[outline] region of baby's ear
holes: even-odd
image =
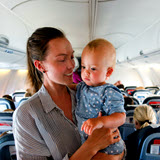
[[[107,70],[106,76],[106,80],[108,80],[111,75],[113,71],[113,68],[111,67],[110,66]]]

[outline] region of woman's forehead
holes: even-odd
[[[66,38],[58,38],[50,40],[48,44],[48,48],[49,52],[52,51],[50,52],[54,52],[56,56],[62,54],[60,55],[70,53],[72,54],[74,52],[70,43]]]

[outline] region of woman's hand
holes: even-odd
[[[111,128],[105,128],[103,127],[99,129],[95,129],[91,135],[90,135],[86,141],[86,143],[90,143],[90,147],[93,147],[94,150],[98,152],[98,151],[107,147],[111,144],[118,142],[120,140],[119,131],[116,127],[116,129],[114,128],[115,129]]]
[[[94,158],[98,158],[104,156],[104,155],[97,153],[98,151],[107,147],[111,144],[118,142],[120,139],[119,133],[118,129],[109,128],[105,128],[103,127],[99,129],[95,129],[93,132],[83,144],[72,156],[70,159],[71,160],[91,160],[94,156]],[[94,159],[97,160],[99,159]]]

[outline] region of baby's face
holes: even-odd
[[[81,72],[81,76],[83,80],[87,85],[92,86],[99,86],[105,84],[106,82],[105,83],[107,76],[107,69],[108,69],[106,60],[104,50],[100,49],[102,48],[91,50],[87,48],[86,47],[83,51],[82,56],[82,60],[81,67],[82,65]]]

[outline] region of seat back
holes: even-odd
[[[24,102],[30,98],[28,97],[23,97],[18,103],[17,107],[16,108],[22,104]]]
[[[142,151],[142,147],[144,144],[145,139],[150,135],[154,133],[160,133],[160,127],[153,128],[150,126],[148,126],[140,130],[139,134],[138,134],[137,138],[136,142],[137,140],[137,153],[136,151],[137,155],[137,159],[141,158],[140,157],[141,151]],[[143,160],[145,160],[144,158]]]
[[[134,97],[133,96],[129,96],[133,99],[134,105],[139,105],[140,104],[138,100]]]
[[[136,88],[136,86],[128,86],[126,87],[125,87],[124,91],[128,93],[130,96],[132,93]]]
[[[135,125],[131,123],[124,123],[123,125],[119,127],[119,130],[122,138],[125,142],[127,140],[127,136],[132,133],[136,130],[135,127]]]
[[[145,98],[146,99],[148,97],[152,95],[152,94],[149,90],[143,89],[145,90],[137,90],[133,91],[131,95],[139,101],[139,104],[142,104]]]
[[[12,120],[13,122],[12,118],[13,112],[0,112],[0,134],[6,131],[12,130]]]
[[[149,86],[144,88],[150,90],[154,95],[159,89],[159,87],[155,86]]]
[[[134,110],[129,110],[127,111],[126,112],[126,122],[129,123],[134,123],[133,118]]]
[[[139,160],[160,160],[160,155],[156,154],[153,154],[149,151],[151,151],[151,144],[153,144],[153,140],[157,139],[160,140],[160,132],[156,133],[153,133],[148,136],[144,141],[142,145],[142,147]],[[159,147],[160,149],[160,146]],[[160,153],[160,150],[159,151]]]
[[[15,107],[14,102],[8,99],[2,98],[0,98],[0,112],[4,111],[6,109],[10,109],[15,110]]]
[[[1,137],[0,138],[0,160],[16,160],[15,144],[14,141],[13,133],[7,133]]]
[[[160,89],[156,91],[155,94],[156,95],[160,95]]]
[[[129,105],[123,108],[126,110],[126,123],[133,123],[133,119],[134,109],[139,105]]]
[[[147,104],[153,107],[154,108],[160,108],[160,96],[150,96],[146,98],[143,102],[143,104]]]
[[[128,93],[123,90],[120,89],[121,92],[123,96],[129,96]]]

